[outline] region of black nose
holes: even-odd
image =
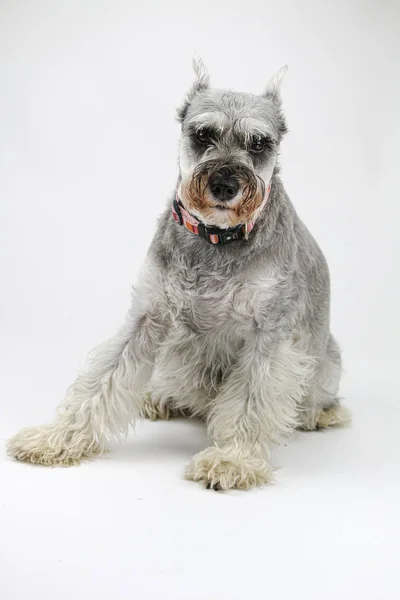
[[[220,200],[229,200],[233,198],[237,193],[239,189],[239,185],[237,181],[234,177],[230,176],[224,176],[218,175],[214,177],[210,184],[210,188],[212,193],[214,197]]]

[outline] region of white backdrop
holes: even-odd
[[[297,210],[322,247],[329,262],[332,279],[332,329],[343,349],[346,377],[343,390],[348,406],[360,416],[352,432],[344,432],[348,450],[365,440],[353,470],[360,469],[370,440],[378,436],[374,423],[394,428],[383,435],[377,470],[398,465],[399,448],[394,427],[399,421],[399,217],[397,166],[400,154],[399,4],[394,1],[241,0],[89,1],[2,0],[0,7],[0,231],[1,291],[0,298],[1,360],[0,433],[4,439],[17,428],[49,419],[89,348],[113,333],[125,314],[131,287],[155,230],[156,219],[176,181],[178,127],[174,112],[192,81],[191,58],[196,50],[203,57],[215,86],[261,92],[274,72],[287,62],[289,70],[283,85],[284,106],[290,131],[281,148],[282,177]],[[172,598],[236,598],[235,585],[227,586],[217,576],[201,590],[182,583],[185,573],[157,571],[161,589]],[[362,563],[345,577],[343,587],[331,590],[345,598],[396,598],[384,561],[375,588],[369,579],[362,591]],[[25,490],[24,476],[34,485],[44,472],[5,461],[12,493],[6,503],[12,512]],[[45,583],[39,568],[25,584],[45,598],[57,581]],[[183,484],[178,500],[186,493],[200,506],[206,496],[197,486]],[[383,549],[358,541],[361,529],[354,532],[352,549],[372,547],[371,566]],[[123,578],[116,569],[108,589],[103,580],[96,593],[110,593]],[[191,456],[185,451],[172,469],[178,487],[181,467]],[[22,533],[10,563],[16,565],[26,541]],[[139,598],[157,598],[157,587],[142,587]],[[27,593],[22,581],[5,599],[12,600]],[[388,524],[376,529],[384,548],[391,528]],[[218,521],[209,526],[210,544],[218,544]],[[156,468],[163,445],[158,441],[151,468]],[[143,428],[150,448],[154,430]],[[260,584],[253,587],[242,586],[261,597]],[[123,586],[114,598],[131,597]],[[134,479],[132,458],[125,477]],[[343,444],[335,432],[328,444]],[[388,587],[384,595],[378,595],[382,580]],[[47,528],[44,514],[38,536]],[[263,502],[278,492],[267,490]],[[158,497],[157,479],[154,474],[154,495]],[[84,576],[75,584],[84,588]],[[153,531],[154,543],[163,545]],[[362,417],[364,402],[369,417]],[[355,475],[348,467],[349,483]],[[318,488],[319,478],[308,484]],[[202,564],[199,579],[206,577]],[[68,581],[69,569],[61,575]]]

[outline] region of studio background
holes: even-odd
[[[259,93],[282,64],[290,65],[281,90],[289,129],[281,148],[282,179],[296,209],[324,251],[330,267],[332,286],[332,330],[342,347],[345,372],[341,392],[354,415],[353,428],[321,434],[301,434],[274,453],[277,486],[248,493],[211,494],[181,477],[190,456],[206,445],[206,434],[198,422],[144,423],[132,438],[107,458],[75,469],[48,470],[19,464],[0,456],[0,553],[5,570],[0,575],[0,595],[6,600],[28,598],[116,598],[233,599],[248,596],[286,598],[329,598],[395,599],[400,591],[396,562],[399,549],[398,503],[400,499],[399,386],[399,197],[397,176],[400,150],[399,4],[394,1],[203,1],[173,0],[165,2],[2,0],[0,7],[0,395],[0,436],[3,441],[21,427],[49,421],[90,348],[114,333],[129,306],[129,294],[177,175],[179,126],[174,115],[193,79],[190,59],[196,51],[202,56],[215,86]]]

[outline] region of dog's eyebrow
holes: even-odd
[[[266,137],[270,138],[272,141],[276,141],[271,127],[268,126],[268,124],[261,120],[257,119],[253,117],[242,117],[236,121],[235,125],[235,129],[237,133],[247,141],[255,136]]]
[[[222,132],[224,129],[229,127],[229,119],[225,113],[221,112],[206,112],[198,115],[190,120],[188,124],[193,127],[197,129],[204,127],[212,129],[216,131]]]

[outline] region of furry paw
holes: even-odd
[[[23,429],[10,439],[7,444],[7,453],[18,460],[22,461],[50,466],[69,466],[78,464],[86,459],[91,458],[104,452],[104,448],[94,442],[89,442],[76,436],[76,432],[69,432],[54,426],[41,426],[43,427]]]
[[[210,447],[196,455],[187,469],[185,474],[186,478],[190,480],[203,482],[207,488],[218,490],[238,489],[245,490],[273,482],[272,470],[268,462],[259,457],[242,457],[232,453],[225,452],[216,447]]]
[[[316,429],[324,429],[330,427],[338,426],[342,426],[351,423],[351,414],[349,410],[340,404],[337,404],[329,408],[321,411],[318,415],[316,425]]]
[[[168,420],[172,417],[172,412],[167,403],[162,405],[153,403],[152,397],[149,392],[145,397],[141,411],[142,416],[153,421],[161,419],[162,420]]]
[[[299,429],[306,431],[312,431],[324,429],[331,427],[338,427],[348,425],[351,421],[351,414],[349,410],[340,404],[338,403],[331,407],[320,411],[317,416],[309,419],[310,420],[305,419],[303,423],[300,424]]]

